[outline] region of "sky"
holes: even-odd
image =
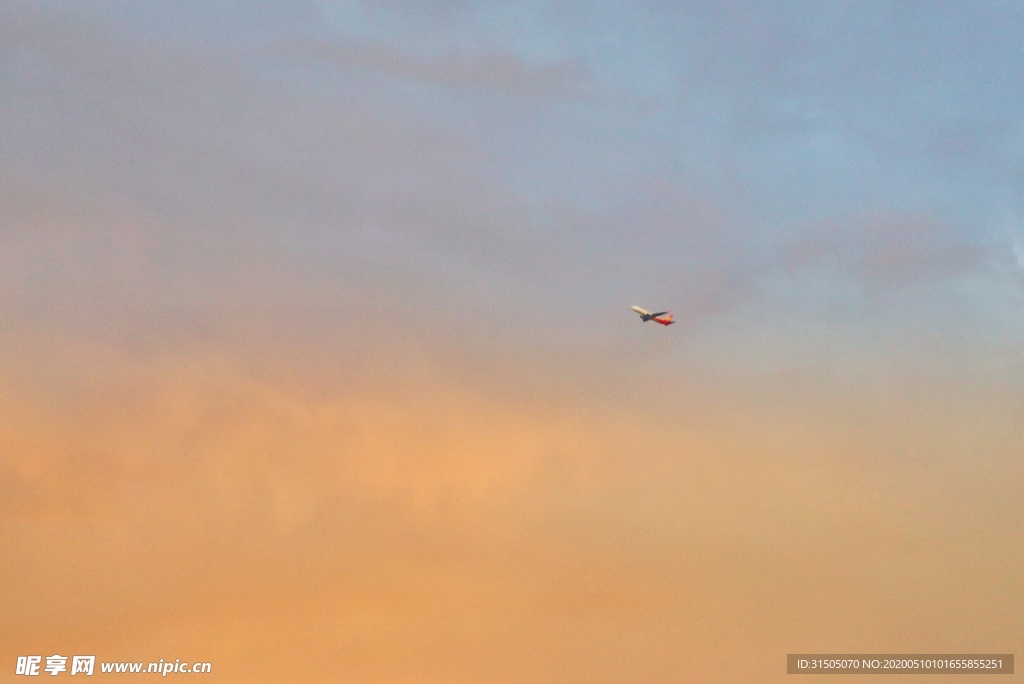
[[[98,661],[211,662],[210,682],[783,682],[788,653],[1024,653],[1024,84],[1024,10],[1017,2],[517,2],[461,0],[0,2],[0,636],[0,680],[13,679],[18,656],[95,655]],[[673,327],[640,323],[630,305],[674,313]]]

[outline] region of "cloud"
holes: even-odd
[[[412,515],[428,515],[440,505],[477,505],[520,493],[553,459],[586,459],[597,443],[573,416],[545,412],[504,392],[489,398],[484,385],[454,378],[423,358],[402,360],[393,345],[378,339],[376,353],[364,348],[320,349],[302,359],[282,360],[271,344],[256,352],[238,348],[238,338],[178,338],[152,346],[74,333],[69,338],[51,327],[32,335],[24,325],[5,337],[9,367],[0,401],[10,417],[4,429],[3,493],[9,513],[33,519],[56,515],[108,513],[130,505],[143,490],[150,496],[177,488],[199,492],[231,520],[254,504],[284,529],[307,522],[332,500],[393,507]],[[107,318],[106,323],[127,329],[122,320]],[[344,358],[343,368],[331,363],[339,352]],[[330,378],[321,385],[306,379],[318,376]]]
[[[287,44],[273,53],[319,60],[326,63],[346,68],[364,69],[391,77],[455,90],[474,91],[489,91],[528,99],[545,100],[578,100],[585,94],[585,78],[581,62],[565,60],[534,65],[515,53],[497,51],[478,53],[456,48],[447,48],[434,55],[420,55],[373,43],[307,41]]]
[[[981,271],[986,265],[990,250],[949,222],[923,215],[889,213],[876,215],[859,222],[816,225],[814,231],[795,240],[788,250],[785,262],[792,268],[824,267],[844,276],[874,291],[884,292],[914,284],[942,282]]]
[[[932,394],[957,397],[944,409],[916,402],[867,407],[848,391],[805,377],[795,384],[772,379],[766,396],[752,397],[749,385],[734,393],[631,362],[632,382],[581,389],[577,382],[521,397],[504,377],[464,376],[387,351],[357,354],[326,348],[298,360],[299,346],[254,359],[230,340],[143,350],[74,337],[33,336],[3,331],[0,365],[2,551],[19,562],[4,566],[4,658],[51,647],[54,652],[90,647],[103,657],[145,660],[169,656],[213,661],[216,681],[276,681],[288,671],[312,682],[366,674],[366,679],[483,678],[513,659],[507,681],[535,681],[580,672],[593,681],[618,681],[640,671],[658,680],[680,670],[708,670],[742,635],[754,649],[734,666],[756,680],[777,639],[903,638],[931,644],[936,619],[961,617],[969,593],[978,638],[1016,638],[1006,599],[1020,547],[1009,543],[1018,508],[1015,411],[1021,397],[944,387]],[[836,599],[833,586],[842,579],[852,592]]]
[[[142,40],[114,23],[7,9],[11,55],[8,96],[0,104],[0,115],[9,133],[0,143],[9,164],[1,186],[0,237],[6,244],[5,299],[115,303],[335,306],[342,291],[347,301],[376,301],[383,306],[440,298],[451,281],[488,275],[475,262],[497,263],[506,240],[508,195],[484,162],[482,150],[440,122],[418,115],[416,108],[356,98],[325,98],[313,89],[268,78],[241,55]],[[455,68],[470,81],[498,74],[498,81],[526,88],[533,72],[503,56],[480,68]]]

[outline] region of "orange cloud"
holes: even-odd
[[[667,679],[683,671],[713,681],[770,680],[791,649],[1011,649],[1017,630],[1013,581],[1021,556],[1010,520],[1021,512],[1010,483],[1022,475],[1009,458],[1016,438],[1000,414],[988,414],[992,430],[961,435],[959,447],[906,459],[908,445],[925,450],[957,434],[955,426],[928,437],[943,409],[921,402],[903,427],[868,408],[860,417],[830,413],[837,403],[811,406],[812,387],[773,405],[674,382],[644,385],[661,400],[635,403],[620,378],[599,397],[578,396],[578,386],[553,382],[542,392],[519,394],[510,376],[460,377],[419,358],[384,372],[366,356],[350,356],[347,382],[315,384],[316,367],[199,346],[142,352],[117,344],[39,336],[16,344],[9,333],[3,365],[3,558],[6,617],[4,663],[26,653],[96,651],[107,659],[187,658],[214,662],[213,681],[328,681],[561,680]],[[987,472],[959,460],[967,448],[977,449]],[[989,410],[977,396],[964,409],[981,421]],[[885,430],[883,438],[861,433],[872,425]],[[734,654],[725,671],[714,664]]]

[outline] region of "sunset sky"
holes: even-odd
[[[1024,7],[1019,2],[735,1],[519,2],[500,0],[0,1],[0,681],[13,680],[18,655],[96,655],[98,661],[210,661],[212,674],[170,678],[230,683],[454,683],[785,682],[788,653],[1024,653]],[[677,325],[642,324],[630,305],[674,313]]]

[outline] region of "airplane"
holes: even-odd
[[[637,306],[632,306],[631,309],[641,316],[643,323],[652,320],[665,326],[671,325],[675,322],[672,315],[666,311],[655,313],[649,312]]]

